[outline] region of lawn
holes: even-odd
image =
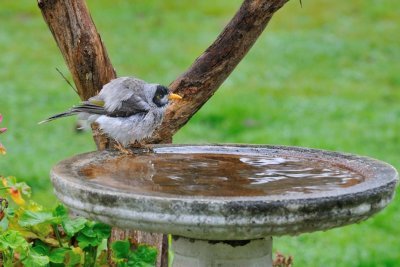
[[[400,134],[400,49],[399,34],[400,30],[399,1],[353,1],[337,2],[324,0],[316,2],[303,1],[303,7],[296,1],[291,1],[280,10],[247,56],[213,97],[174,138],[174,143],[249,143],[293,145],[349,152],[381,159],[399,168]],[[43,204],[52,205],[56,199],[52,192],[48,174],[51,167],[60,160],[73,155],[95,149],[90,132],[78,133],[74,130],[76,119],[69,118],[40,126],[36,123],[54,113],[62,111],[79,101],[77,96],[56,71],[56,67],[70,77],[62,57],[38,9],[34,0],[4,1],[0,4],[0,112],[5,117],[1,126],[10,130],[0,137],[1,142],[7,147],[7,155],[0,158],[0,174],[14,175],[30,184],[33,189],[34,199]],[[119,76],[134,75],[146,80],[167,85],[186,69],[215,38],[242,2],[237,0],[203,1],[165,1],[91,0],[87,3]],[[371,219],[362,223],[328,231],[292,237],[274,238],[274,249],[295,256],[295,266],[400,266],[400,240],[398,228],[400,224],[400,198],[396,197],[389,207]]]

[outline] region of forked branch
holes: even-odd
[[[192,65],[189,69],[174,81],[170,86],[173,91],[183,96],[184,100],[170,106],[162,125],[147,142],[151,143],[170,143],[174,134],[187,123],[190,118],[202,107],[234,69],[250,49],[260,35],[275,12],[289,0],[245,0],[236,14],[214,42]],[[96,94],[104,84],[117,76],[109,59],[105,48],[93,22],[84,0],[38,0],[38,4],[71,72],[81,99],[86,99]],[[99,147],[105,147],[107,142],[106,138],[99,138],[97,133],[95,140]]]

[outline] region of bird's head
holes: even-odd
[[[169,102],[169,100],[178,100],[182,99],[182,97],[176,94],[171,93],[171,92],[167,87],[160,85],[156,85],[153,98],[152,97],[152,102],[158,107],[162,107],[166,106]]]

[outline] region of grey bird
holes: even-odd
[[[124,147],[136,141],[140,141],[152,135],[154,131],[162,122],[169,100],[178,100],[182,98],[181,96],[171,93],[167,87],[157,84],[151,84],[139,79],[132,77],[122,77],[114,79],[105,85],[97,95],[66,111],[52,116],[38,124],[51,121],[60,118],[78,114],[80,118],[86,120],[91,123],[94,122],[98,123],[100,129],[110,137],[114,139]]]

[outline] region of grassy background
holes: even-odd
[[[335,2],[323,0],[317,2],[303,1],[303,9],[297,1],[291,1],[278,12],[252,50],[214,96],[175,137],[175,143],[207,143],[224,142],[296,145],[349,152],[373,157],[389,162],[399,169],[400,133],[400,43],[398,38],[400,30],[400,2],[385,0]],[[10,128],[0,139],[8,150],[8,154],[0,159],[0,174],[14,175],[33,186],[35,200],[51,206],[55,200],[48,177],[49,168],[60,160],[95,148],[90,133],[77,134],[74,130],[75,119],[71,118],[41,126],[37,122],[76,103],[79,99],[54,69],[57,67],[69,75],[58,49],[42,18],[34,0],[0,2],[0,111],[5,117],[1,126]],[[242,2],[238,0],[200,1],[163,1],[91,0],[87,2],[119,76],[132,74],[149,81],[168,84],[188,67],[193,61],[215,38]],[[398,227],[400,223],[400,200],[397,196],[395,201],[385,210],[366,222],[333,230],[294,237],[275,238],[274,249],[295,256],[295,266],[400,266],[400,241]]]

